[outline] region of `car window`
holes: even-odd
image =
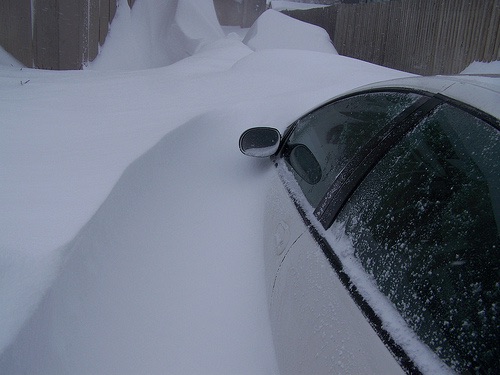
[[[310,204],[315,208],[330,185],[355,154],[371,139],[379,133],[383,133],[382,129],[393,119],[417,100],[420,96],[415,94],[395,92],[384,92],[382,93],[368,93],[346,98],[324,106],[298,120],[294,129],[287,141],[283,154]]]
[[[461,372],[495,372],[499,363],[500,313],[500,132],[490,125],[462,110],[447,104],[442,106],[421,123],[384,157],[359,186],[340,213],[337,219],[344,227],[355,248],[355,254],[365,270],[374,278],[378,287],[392,302],[417,335],[451,367]]]

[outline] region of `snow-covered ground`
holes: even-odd
[[[277,374],[266,306],[262,250],[262,219],[268,178],[273,171],[268,161],[247,159],[238,151],[238,137],[247,127],[269,125],[283,129],[295,118],[326,99],[363,84],[409,75],[337,55],[322,30],[287,18],[270,9],[246,35],[219,27],[211,3],[197,0],[137,0],[132,10],[120,0],[117,15],[99,57],[83,71],[44,71],[23,68],[4,52],[0,51],[0,299],[0,374],[65,374],[156,373],[191,374]]]

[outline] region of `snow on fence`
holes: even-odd
[[[26,66],[47,69],[80,69],[85,62],[91,61],[97,56],[99,45],[103,44],[108,31],[108,27],[116,12],[116,0],[0,0],[0,45]]]
[[[459,73],[473,61],[491,61],[500,60],[499,48],[500,42],[500,0],[402,0],[385,2],[352,4],[341,4],[329,7],[302,11],[284,11],[290,16],[322,27],[327,30],[336,48],[340,54],[401,70],[423,75]]]

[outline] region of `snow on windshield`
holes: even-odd
[[[247,159],[238,151],[238,135],[251,126],[271,126],[282,129],[306,111],[333,96],[370,82],[402,77],[408,74],[335,55],[330,48],[305,51],[303,41],[309,39],[311,45],[325,46],[324,34],[300,25],[299,45],[280,46],[282,17],[275,12],[266,13],[262,26],[248,39],[251,49],[236,32],[226,36],[216,21],[211,3],[197,0],[137,0],[132,10],[121,0],[107,40],[96,60],[83,71],[46,71],[23,68],[0,50],[0,209],[0,373],[169,373],[277,373],[266,307],[261,240],[266,180],[273,171],[268,161]],[[266,42],[278,34],[271,49]]]

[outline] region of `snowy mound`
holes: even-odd
[[[174,20],[170,27],[167,39],[167,45],[171,58],[177,61],[194,54],[198,48],[209,43],[222,38],[224,34],[219,24],[213,3],[212,1],[187,0],[179,1],[178,0]],[[155,0],[159,2],[165,0]]]
[[[15,67],[19,68],[23,67],[23,64],[22,64],[0,46],[0,67],[4,66],[9,67]]]
[[[500,74],[500,61],[495,61],[487,63],[485,62],[480,62],[476,61],[472,63],[469,66],[461,72],[461,74]]]
[[[259,17],[249,30],[243,42],[255,51],[265,49],[296,49],[337,54],[327,32],[320,27],[296,20],[283,14],[273,10],[268,10]]]
[[[117,12],[105,43],[97,58],[91,63],[89,68],[93,70],[136,70],[167,66],[193,54],[202,46],[222,38],[224,34],[219,24],[212,2],[195,0],[146,0],[136,1],[130,10],[126,0],[119,0]]]
[[[168,134],[155,146],[128,167],[108,198],[72,244],[64,267],[35,314],[20,333],[15,341],[0,357],[0,374],[244,374],[275,373],[273,350],[269,329],[261,329],[268,324],[266,309],[256,307],[264,304],[264,276],[248,270],[260,270],[263,266],[253,237],[260,232],[263,203],[256,204],[265,193],[261,177],[271,170],[264,164],[250,163],[234,146],[242,129],[232,124],[243,124],[246,116],[229,116],[215,113],[198,117]],[[251,229],[242,233],[244,226]],[[233,215],[236,206],[239,215]]]

